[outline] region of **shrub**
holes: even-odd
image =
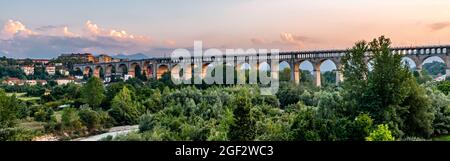
[[[101,121],[98,113],[90,108],[88,107],[83,107],[85,108],[81,108],[78,113],[80,120],[84,126],[86,126],[89,131],[92,131],[97,129],[101,127]]]
[[[154,116],[151,114],[146,114],[142,116],[141,116],[139,120],[140,120],[139,123],[139,131],[142,132],[148,131],[153,129],[155,125],[155,123]]]
[[[388,125],[384,124],[380,124],[382,125],[378,125],[376,129],[370,133],[370,134],[367,138],[366,136],[366,141],[393,141],[395,140],[393,136],[392,135],[391,131],[389,129]]]
[[[28,129],[18,128],[7,128],[3,129],[0,129],[0,141],[32,141],[32,139],[36,136],[36,132],[33,131]]]
[[[44,125],[45,132],[49,133],[61,130],[61,124],[58,123],[56,117],[54,116],[52,116],[50,120],[47,122],[48,123]]]
[[[62,130],[70,132],[81,130],[83,127],[81,120],[78,114],[78,111],[74,108],[67,108],[63,110],[61,120],[61,126]]]

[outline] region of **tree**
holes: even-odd
[[[322,85],[327,86],[335,86],[336,82],[336,71],[334,70],[332,71],[327,71],[322,74],[322,78],[321,81]]]
[[[15,95],[11,96],[12,97],[7,96],[3,89],[0,89],[0,129],[5,128],[13,127],[17,118],[18,108],[18,103],[15,97],[17,97]]]
[[[143,103],[146,109],[146,112],[149,112],[154,113],[159,111],[163,109],[163,100],[162,95],[159,89],[155,89],[157,90],[151,90],[153,91],[151,95],[147,95],[147,97],[150,96],[149,98],[144,100]]]
[[[364,140],[365,138],[365,137],[369,136],[371,131],[373,127],[373,121],[371,117],[367,114],[361,114],[357,117],[356,117],[354,121],[353,121],[349,131],[350,137],[350,139],[355,140]]]
[[[438,136],[441,135],[448,135],[450,131],[450,101],[449,96],[444,95],[442,92],[428,88],[427,90],[427,94],[431,101],[431,107],[433,108],[434,118],[432,125],[434,130],[433,134]]]
[[[70,132],[78,131],[82,129],[83,127],[80,117],[79,117],[77,109],[73,108],[65,108],[62,113],[61,120],[61,126],[62,130]]]
[[[446,81],[448,80],[444,81],[438,84],[440,85],[437,86],[438,90],[442,91],[446,96],[450,91],[450,81]]]
[[[318,125],[317,109],[316,107],[306,106],[300,103],[296,105],[295,105],[298,110],[296,117],[291,127],[291,130],[293,134],[294,140],[303,141],[319,141],[322,139],[321,138],[317,130],[317,128],[321,125]]]
[[[279,80],[282,81],[290,81],[291,73],[291,69],[286,67],[285,69],[284,67],[283,71],[282,69],[279,75]]]
[[[367,108],[378,123],[389,123],[394,130],[394,135],[400,137],[405,133],[409,135],[417,136],[428,137],[433,117],[430,114],[430,110],[429,101],[424,92],[422,87],[418,85],[408,68],[401,63],[402,55],[398,53],[392,53],[390,49],[390,40],[383,37],[373,40],[370,44],[370,50],[373,55],[373,70],[369,76],[367,93],[368,99],[366,100]]]
[[[380,125],[378,125],[376,129],[374,131],[373,130],[367,138],[366,136],[366,141],[393,141],[395,140],[390,131],[388,125],[382,124]]]
[[[101,121],[98,113],[90,108],[88,107],[84,107],[80,109],[78,113],[80,120],[84,126],[86,126],[89,131],[92,131],[97,129],[101,127]]]
[[[428,100],[422,87],[418,85],[410,70],[406,66],[402,64],[402,55],[399,53],[393,53],[390,48],[391,40],[381,36],[368,44],[364,42],[357,43],[353,49],[343,58],[345,79],[343,87],[345,92],[344,94],[348,110],[352,117],[359,113],[367,113],[371,115],[377,124],[389,124],[393,131],[394,136],[401,138],[404,134],[416,136],[428,137],[431,131],[431,123],[433,119]],[[366,55],[371,57],[372,61],[373,70],[369,73],[365,60]],[[370,56],[365,54],[370,52]]]
[[[418,85],[414,78],[410,77],[406,82],[405,86],[409,87],[409,93],[405,99],[400,106],[407,107],[409,112],[402,118],[403,127],[399,127],[408,134],[405,136],[416,136],[428,138],[432,135],[433,131],[432,123],[435,118],[433,112],[433,108],[430,100],[425,93],[425,89]]]
[[[438,74],[445,75],[446,73],[446,64],[442,62],[434,61],[430,63],[423,64],[423,69],[428,73],[431,75],[435,76],[440,75]]]
[[[255,125],[257,120],[251,114],[251,110],[252,106],[251,99],[249,91],[245,90],[241,90],[241,94],[237,96],[236,100],[234,102],[234,108],[233,113],[234,117],[233,122],[230,126],[229,133],[229,137],[231,141],[251,141],[255,139],[256,135],[255,129]]]
[[[300,101],[301,97],[301,96],[305,91],[290,83],[282,86],[281,86],[276,95],[279,100],[280,104],[281,107],[283,108],[289,105],[298,103]]]
[[[349,114],[353,116],[361,110],[362,106],[366,103],[366,99],[364,94],[366,90],[368,85],[367,81],[369,70],[365,61],[365,54],[368,50],[369,47],[366,41],[357,42],[353,48],[349,50],[347,54],[343,56],[342,60],[343,68],[343,73],[346,80],[342,83],[344,90],[343,96],[346,101],[346,107]]]
[[[105,92],[102,81],[98,78],[94,77],[91,77],[87,82],[81,89],[81,94],[82,102],[89,105],[90,106],[96,108],[100,107],[99,106],[102,102],[105,97]]]
[[[139,107],[140,105],[132,99],[132,95],[134,95],[127,87],[123,87],[123,89],[116,95],[112,101],[112,107],[109,111],[108,113],[113,117],[118,124],[123,125],[129,125],[137,123],[137,119],[138,119],[141,113],[140,114]]]
[[[154,127],[156,123],[156,120],[154,119],[154,115],[150,114],[145,114],[141,116],[139,120],[139,131],[141,132],[150,131],[148,130],[153,130]]]

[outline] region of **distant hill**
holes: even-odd
[[[122,59],[137,60],[144,59],[148,59],[149,57],[144,54],[140,53],[136,53],[138,54],[127,55],[123,54],[119,54],[112,57]]]

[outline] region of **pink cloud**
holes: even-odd
[[[175,46],[177,44],[176,41],[172,40],[165,40],[164,43],[165,44],[169,46]]]
[[[260,38],[253,38],[250,40],[253,44],[258,45],[262,45],[267,43],[264,39]]]
[[[450,22],[437,22],[439,23],[434,23],[428,26],[434,31],[436,31],[441,30],[447,28],[449,28],[450,26]]]
[[[37,33],[29,29],[23,24],[20,21],[8,20],[4,26],[1,33],[0,37],[7,39],[11,38],[17,35],[20,36],[24,36],[33,35],[37,34]]]

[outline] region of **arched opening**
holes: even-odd
[[[291,76],[291,68],[289,63],[285,61],[282,61],[279,65],[280,74],[279,75],[279,80],[282,81],[290,81],[292,79]]]
[[[119,79],[117,78],[116,77],[116,69],[114,65],[111,64],[106,67],[105,75],[105,79],[104,77],[105,82],[115,82],[115,81]]]
[[[171,71],[171,75],[172,79],[178,80],[182,80],[184,72],[183,74],[183,70],[180,64],[175,64],[177,65],[174,65],[170,71]]]
[[[167,72],[169,72],[169,68],[168,65],[159,65],[157,69],[157,79],[161,79],[164,73],[165,74]]]
[[[327,59],[327,60],[322,61],[320,65],[321,79],[321,84],[325,86],[331,86],[336,85],[339,81],[340,78],[338,79],[339,76],[337,72],[337,67],[335,63],[331,60]]]
[[[110,64],[110,66],[109,64],[106,68],[105,74],[105,77],[111,77],[116,71],[114,66]]]
[[[74,72],[70,75],[79,76],[83,76],[83,70],[80,69],[82,68],[77,67],[72,71]]]
[[[141,66],[137,63],[132,63],[130,66],[130,68],[128,72],[128,76],[129,74],[131,78],[135,78],[146,81],[145,75],[144,77]]]
[[[209,63],[205,63],[201,65],[203,66],[202,67],[201,78],[204,79],[205,79],[209,72],[210,74],[211,72],[211,76],[214,76],[214,73],[212,72],[214,69],[214,65]]]
[[[250,71],[251,67],[249,63],[241,63],[236,65],[236,75],[237,83],[239,84],[243,84],[248,83],[248,79],[250,74]]]
[[[447,65],[445,63],[444,59],[438,56],[431,56],[426,58],[425,58],[422,64],[422,70],[421,74],[424,76],[428,75],[434,79],[437,80],[445,80],[446,74]]]
[[[265,81],[264,80],[260,80],[264,77],[269,78],[273,77],[272,76],[271,70],[272,71],[270,64],[269,66],[269,63],[265,62],[261,62],[259,65],[258,71],[259,69],[258,75],[259,73],[258,79],[258,83],[260,83],[264,84]]]
[[[312,63],[310,61],[306,60],[299,63],[299,72],[300,84],[302,84],[313,85],[314,81],[314,77],[313,72],[314,68]]]
[[[126,64],[120,64],[117,70],[117,74],[121,76],[122,76],[128,73],[128,69]]]
[[[85,67],[83,74],[85,78],[91,78],[89,77],[93,76],[93,71],[91,67],[87,66],[88,67]]]
[[[416,64],[413,59],[412,59],[408,57],[403,57],[402,60],[401,59],[403,65],[408,66],[410,70],[415,70],[416,68]]]
[[[96,66],[94,72],[94,76],[98,78],[104,79],[104,75],[105,76],[103,68],[100,66]]]

